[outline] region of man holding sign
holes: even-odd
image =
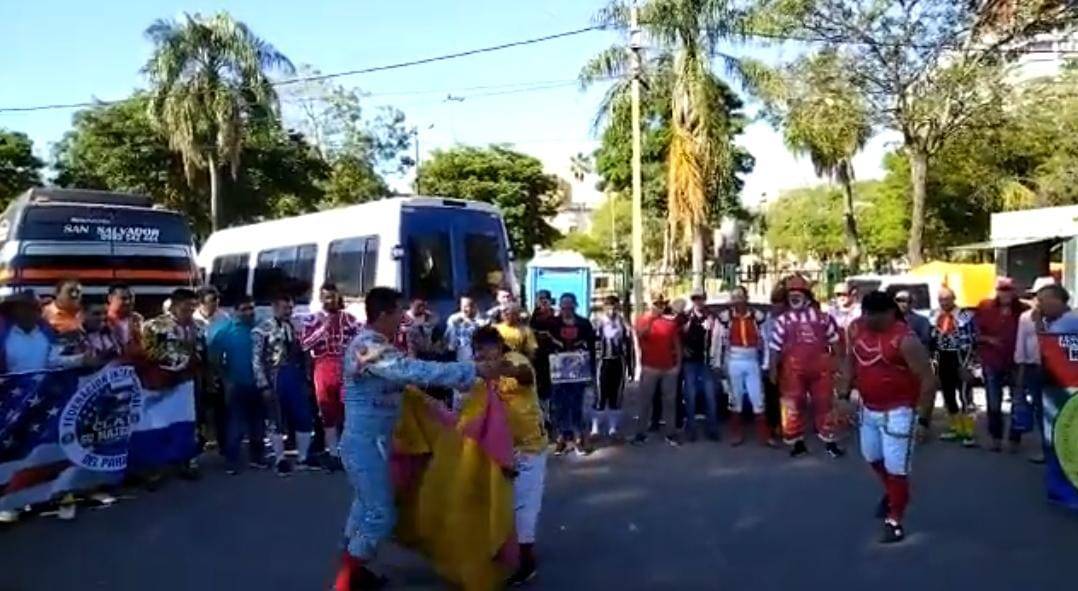
[[[1043,373],[1043,403],[1044,407],[1043,428],[1046,462],[1046,487],[1049,500],[1078,511],[1078,312],[1063,312],[1054,322],[1046,321],[1039,339]],[[1043,312],[1045,303],[1051,309],[1055,299],[1063,303],[1058,309],[1065,310],[1068,294],[1061,286],[1053,285],[1040,290],[1037,295]]]

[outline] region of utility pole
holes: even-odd
[[[422,196],[420,173],[420,151],[419,130],[417,125],[413,130],[415,141],[415,161],[416,179],[415,181],[416,187],[415,191],[417,196]]]
[[[644,264],[642,196],[642,164],[640,90],[642,70],[642,53],[641,33],[639,22],[639,9],[634,1],[630,14],[629,47],[631,63],[631,107],[632,129],[632,225],[633,305],[635,314],[640,314],[645,310],[643,288],[644,274]]]

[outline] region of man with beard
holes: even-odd
[[[338,435],[343,419],[342,387],[343,355],[347,346],[358,332],[359,324],[353,316],[342,309],[343,301],[335,285],[327,282],[320,288],[320,298],[323,309],[310,317],[304,328],[300,346],[313,357],[313,374],[314,386],[325,435],[325,445],[328,455],[325,466],[332,471],[340,468]]]
[[[834,459],[845,455],[835,440],[834,426],[831,415],[834,383],[833,375],[837,367],[837,359],[840,340],[838,328],[832,318],[822,313],[814,304],[808,282],[802,277],[795,275],[786,279],[786,310],[776,318],[769,345],[771,350],[769,377],[780,386],[782,411],[782,428],[784,440],[791,446],[791,457],[798,457],[809,453],[804,438],[806,423],[807,398],[811,398],[817,435],[824,442],[827,453]]]
[[[903,321],[897,303],[883,292],[874,292],[865,297],[862,306],[864,316],[852,324],[850,330],[850,355],[845,359],[842,399],[848,399],[851,387],[859,391],[862,403],[860,414],[860,437],[862,454],[880,479],[885,491],[878,508],[877,517],[884,519],[881,543],[898,543],[906,537],[902,522],[910,497],[908,477],[912,455],[918,407],[923,407],[935,397],[936,383],[927,349]]]

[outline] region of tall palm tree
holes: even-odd
[[[704,243],[707,226],[712,217],[715,201],[729,195],[734,181],[730,173],[733,148],[730,139],[729,112],[726,108],[725,86],[712,71],[711,58],[719,57],[735,68],[737,61],[718,52],[719,43],[736,37],[739,16],[729,0],[649,0],[640,7],[639,18],[642,27],[660,50],[659,56],[649,66],[668,66],[671,134],[667,166],[667,201],[668,221],[675,238],[692,245],[692,271],[694,287],[703,287]],[[585,66],[580,80],[585,84],[624,75],[629,69],[624,48],[615,46],[601,53]],[[598,21],[613,28],[628,29],[629,4],[621,0],[614,0],[596,16]],[[620,81],[611,88],[604,103],[604,109],[625,95],[626,82]]]
[[[786,146],[795,153],[808,156],[817,175],[838,183],[843,189],[844,229],[848,266],[855,271],[860,265],[861,249],[854,208],[854,173],[852,159],[865,145],[871,136],[872,129],[867,104],[857,92],[840,57],[833,52],[822,52],[793,64],[776,77],[777,83],[767,88],[771,91],[761,93],[775,123],[783,128]]]
[[[144,33],[156,46],[143,71],[151,82],[150,116],[168,137],[171,148],[181,154],[188,183],[193,185],[198,171],[207,170],[210,185],[212,226],[215,231],[221,225],[220,178],[221,167],[228,165],[234,178],[238,173],[241,153],[245,138],[244,120],[257,113],[279,118],[278,99],[268,74],[271,69],[290,76],[295,70],[291,62],[271,45],[257,36],[244,24],[221,12],[209,17],[186,14],[178,21],[158,19]]]
[[[570,163],[571,173],[578,182],[582,182],[586,176],[592,172],[593,168],[591,156],[580,152],[570,157]]]

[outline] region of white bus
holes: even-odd
[[[325,281],[336,284],[350,312],[363,319],[362,298],[375,285],[398,288],[407,298],[424,297],[443,320],[456,308],[458,298],[468,293],[478,298],[481,311],[492,305],[498,288],[516,289],[510,265],[512,256],[504,223],[497,209],[485,203],[426,197],[397,197],[331,210],[221,230],[211,235],[197,257],[207,283],[220,290],[223,306],[230,307],[240,295],[250,294],[259,306],[266,306],[274,295],[284,290],[295,299],[297,316],[320,310],[317,291]]]

